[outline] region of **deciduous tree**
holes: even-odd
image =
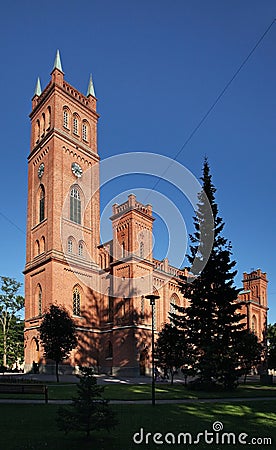
[[[271,369],[276,369],[276,322],[274,325],[270,324],[269,324],[267,332],[268,344],[268,368]]]
[[[68,357],[70,353],[77,345],[77,337],[74,322],[65,309],[51,304],[49,311],[45,313],[39,330],[40,332],[40,337],[44,350],[44,354],[45,358],[55,361],[57,383],[59,381],[58,366],[60,362]]]
[[[8,339],[12,332],[13,328],[12,324],[16,323],[16,316],[19,311],[23,309],[24,303],[24,299],[18,292],[22,284],[14,279],[12,278],[1,276],[0,279],[1,286],[0,289],[0,323],[2,334],[3,362],[3,366],[7,367],[8,347]]]
[[[189,354],[188,347],[186,339],[183,331],[178,329],[177,327],[170,324],[166,323],[163,328],[159,333],[158,338],[156,342],[155,352],[155,356],[157,361],[157,365],[166,372],[167,370],[171,376],[171,384],[173,384],[174,375],[177,370],[184,365],[189,363]]]
[[[258,342],[258,338],[255,334],[248,330],[244,330],[239,337],[239,342],[237,343],[238,353],[240,360],[241,372],[244,376],[244,383],[246,383],[247,376],[253,368],[260,364],[263,351],[263,346]]]

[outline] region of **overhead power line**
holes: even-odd
[[[214,101],[207,111],[200,120],[188,137],[180,149],[171,160],[176,160],[190,141],[208,117],[219,101],[223,96],[227,90],[241,71],[246,64],[257,48],[261,43],[272,27],[276,20],[275,18],[266,29],[262,35],[258,40],[254,46],[242,62],[233,75],[219,94]],[[151,189],[152,192],[156,187],[169,168],[171,167],[172,163],[167,167]],[[149,192],[148,196],[151,194]]]

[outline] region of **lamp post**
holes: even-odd
[[[152,307],[152,404],[154,407],[155,403],[155,366],[154,343],[154,312],[155,300],[161,297],[157,296],[159,295],[150,294],[148,295],[146,295],[145,298],[150,300],[150,304]]]

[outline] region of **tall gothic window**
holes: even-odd
[[[42,126],[41,133],[41,137],[43,137],[45,133],[45,113],[42,113]]]
[[[40,122],[38,119],[36,122],[36,134],[35,132],[36,136],[36,143],[38,143],[40,139]]]
[[[78,254],[79,256],[83,256],[83,246],[82,242],[80,242],[78,248]]]
[[[85,141],[89,140],[87,138],[87,124],[83,123],[82,126],[82,139]]]
[[[49,130],[51,126],[51,107],[49,106],[47,107],[46,116],[46,130]]]
[[[39,284],[38,295],[38,315],[41,316],[42,314],[42,290],[40,285]]]
[[[67,247],[68,253],[72,253],[73,251],[73,242],[71,238],[69,238],[67,243]]]
[[[67,110],[64,110],[63,113],[63,126],[68,129],[69,127],[69,114]]]
[[[75,188],[74,187],[71,191],[70,196],[70,220],[78,224],[81,224],[81,201],[79,191]]]
[[[256,334],[257,332],[257,320],[255,315],[253,315],[252,320],[252,332]]]
[[[170,299],[170,308],[169,312],[170,314],[174,314],[176,313],[176,309],[175,305],[178,305],[179,304],[179,300],[177,296],[174,293]],[[173,322],[171,318],[170,319],[171,324],[173,324]]]
[[[45,217],[45,190],[43,186],[41,184],[40,188],[39,205],[39,222],[43,221]]]
[[[45,238],[46,237],[42,236],[41,241],[41,253],[44,252],[45,252],[46,248],[45,242]]]
[[[75,115],[73,118],[73,133],[77,135],[78,133],[78,119]]]
[[[144,258],[144,242],[141,241],[140,244],[140,258]]]
[[[36,240],[35,243],[35,256],[41,255],[40,254],[40,245],[39,240]]]
[[[73,292],[73,315],[80,316],[80,293],[78,289],[76,287]]]

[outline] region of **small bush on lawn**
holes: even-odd
[[[78,397],[72,399],[73,401],[72,405],[65,407],[60,407],[58,411],[57,423],[60,430],[64,431],[66,434],[72,431],[84,431],[88,437],[91,432],[102,429],[107,430],[114,428],[117,423],[117,420],[113,411],[109,408],[108,401],[102,397],[102,395],[105,387],[97,385],[97,381],[94,375],[93,369],[85,367],[81,368],[80,382],[77,387]]]

